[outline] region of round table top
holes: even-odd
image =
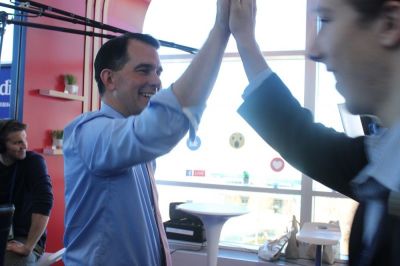
[[[247,208],[245,206],[239,205],[226,204],[206,203],[184,203],[177,206],[177,209],[188,212],[192,214],[206,215],[219,216],[237,216],[245,214],[249,212]]]
[[[332,245],[337,244],[341,237],[340,227],[337,225],[325,223],[317,223],[305,223],[301,229],[297,237],[299,241],[311,244],[320,245]]]

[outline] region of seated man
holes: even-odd
[[[52,188],[46,165],[43,157],[38,154],[31,151],[27,151],[27,142],[26,125],[14,120],[2,120],[0,123],[0,204],[13,204],[15,207],[14,215],[10,233],[10,240],[7,245],[4,265],[36,265],[37,260],[44,250],[46,238],[45,230],[49,219],[49,215],[53,202]]]

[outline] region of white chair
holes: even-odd
[[[63,255],[65,251],[65,248],[63,248],[54,253],[50,253],[46,252],[41,256],[37,263],[38,266],[49,266],[58,261],[61,260]]]

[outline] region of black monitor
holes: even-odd
[[[13,214],[15,209],[13,205],[9,204],[5,205],[0,205],[0,265],[3,265],[7,243],[8,240],[10,235],[10,230],[13,218]]]

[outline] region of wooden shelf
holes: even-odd
[[[85,99],[83,96],[71,94],[59,91],[48,89],[40,89],[39,92],[42,95],[56,98],[60,98],[70,100],[81,101],[85,101]]]
[[[63,153],[62,149],[54,149],[51,147],[47,147],[43,149],[43,154],[48,155],[62,155]]]

